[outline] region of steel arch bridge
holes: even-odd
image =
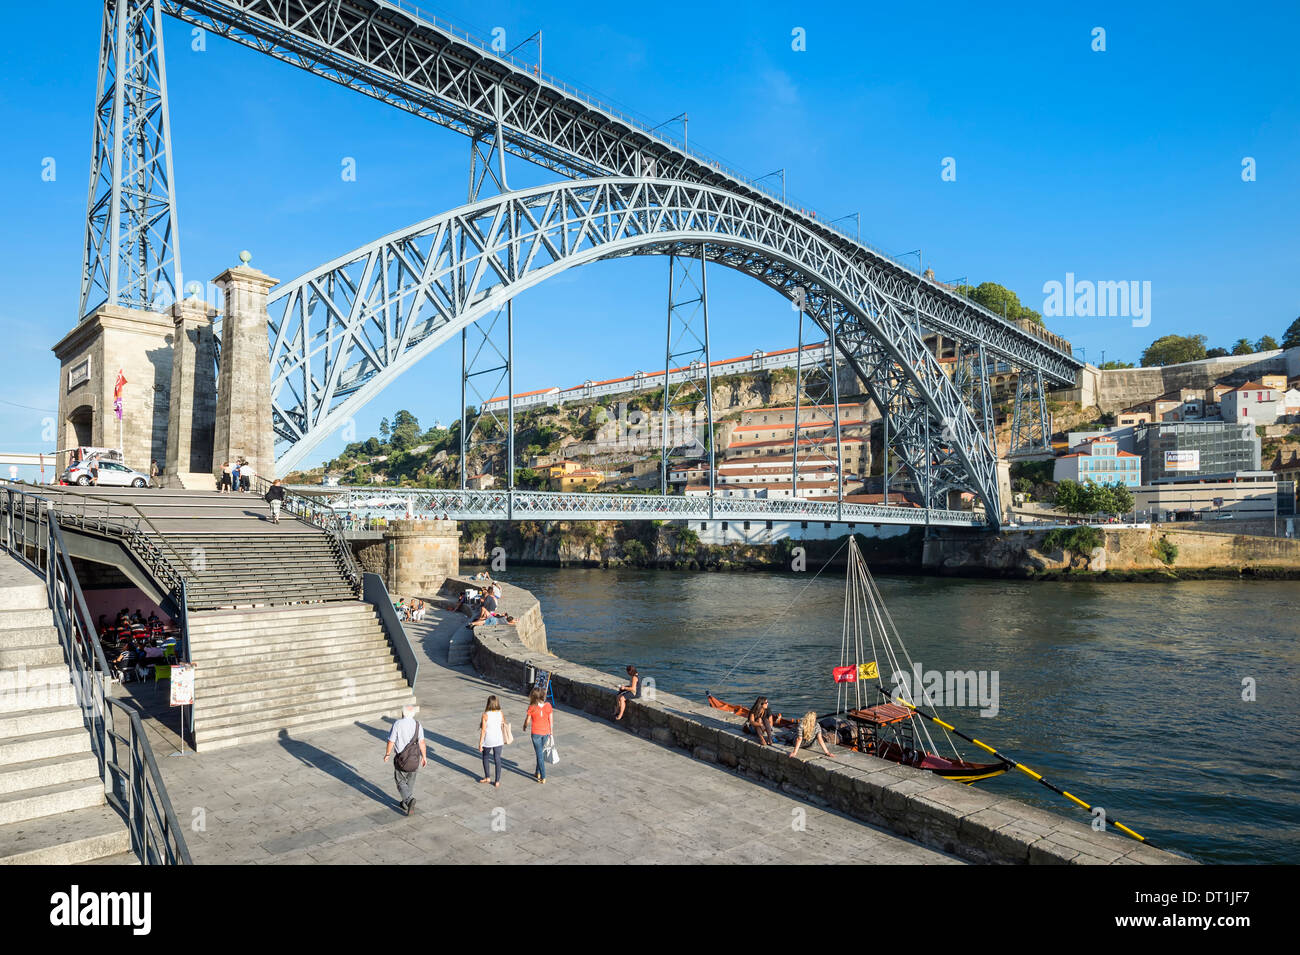
[[[599,259],[636,254],[674,254],[702,247],[704,258],[748,274],[803,304],[883,408],[882,368],[900,369],[938,427],[931,472],[950,471],[949,482],[976,492],[997,521],[996,454],[910,318],[847,257],[809,229],[749,199],[712,187],[675,181],[613,178],[561,183],[500,195],[444,213],[388,236],[279,287],[271,297],[272,391],[277,436],[288,446],[276,462],[282,471],[297,467],[313,447],[394,378],[466,326],[495,311],[524,290],[566,270]]]
[[[673,289],[678,271],[698,267],[699,297],[684,304],[703,313],[703,337],[670,291],[667,369],[686,355],[709,372],[706,261],[748,273],[798,302],[800,342],[805,314],[826,333],[882,411],[885,433],[885,499],[888,504],[891,454],[930,510],[951,490],[969,490],[981,498],[989,524],[1000,520],[988,388],[990,366],[1019,369],[1012,451],[1043,445],[1048,438],[1045,387],[1071,382],[1080,366],[1063,339],[1004,320],[795,204],[764,186],[646,122],[629,116],[452,27],[387,0],[105,0],[81,295],[83,316],[100,303],[149,308],[160,289],[177,299],[181,268],[161,24],[166,14],[470,137],[470,204],[371,243],[283,287],[273,296],[269,350],[276,390],[272,424],[282,449],[281,468],[295,465],[332,427],[423,355],[498,308],[511,342],[512,296],[546,277],[596,259],[635,254],[668,255]],[[506,156],[519,157],[579,181],[517,192],[507,185]],[[950,382],[924,344],[925,333],[937,333],[959,342],[959,372]],[[813,403],[834,401],[836,435],[840,428],[834,363]],[[466,425],[464,389],[475,373],[462,361],[462,425]],[[672,394],[665,371],[665,429]],[[796,409],[805,384],[802,370],[796,380]],[[501,194],[478,201],[485,184]],[[674,352],[674,328],[688,344]],[[513,394],[508,344],[505,381]]]

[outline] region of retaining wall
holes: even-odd
[[[630,700],[623,722],[629,731],[663,745],[684,749],[701,761],[722,766],[792,794],[977,863],[1014,864],[1188,864],[1192,861],[1112,833],[1095,832],[1086,824],[1055,815],[986,789],[970,787],[911,768],[839,748],[835,759],[828,759],[818,751],[791,758],[787,746],[761,746],[716,709],[659,691],[654,699]],[[526,687],[526,661],[553,669],[552,688],[558,704],[609,719],[615,709],[617,678],[527,648],[508,627],[478,627],[471,653],[474,666],[490,680],[509,687]],[[743,807],[718,807],[723,811],[740,811]]]

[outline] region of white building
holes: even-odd
[[[1257,381],[1251,381],[1224,393],[1221,399],[1222,417],[1225,422],[1247,423],[1262,425],[1275,423],[1282,407],[1281,395],[1278,389]]]

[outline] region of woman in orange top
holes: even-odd
[[[536,766],[535,777],[539,783],[544,784],[546,779],[545,745],[552,732],[552,723],[553,707],[545,698],[545,692],[536,686],[530,694],[527,714],[523,723],[523,729],[528,730],[531,723],[531,737],[536,757]]]

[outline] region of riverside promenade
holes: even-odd
[[[534,781],[532,746],[521,730],[527,698],[479,678],[470,666],[449,664],[448,642],[463,627],[464,617],[435,609],[424,623],[406,625],[421,662],[416,694],[430,747],[430,764],[418,774],[416,812],[409,818],[399,812],[391,764],[380,761],[393,715],[298,735],[284,730],[278,740],[178,757],[176,737],[156,724],[153,743],[177,815],[196,864],[643,863],[962,863],[956,857],[754,782],[727,768],[700,762],[681,750],[644,739],[605,718],[558,706],[554,724],[562,762],[549,768],[545,786]],[[488,694],[498,695],[515,732],[515,743],[506,748],[500,789],[476,782],[483,768],[476,748],[478,721]]]

